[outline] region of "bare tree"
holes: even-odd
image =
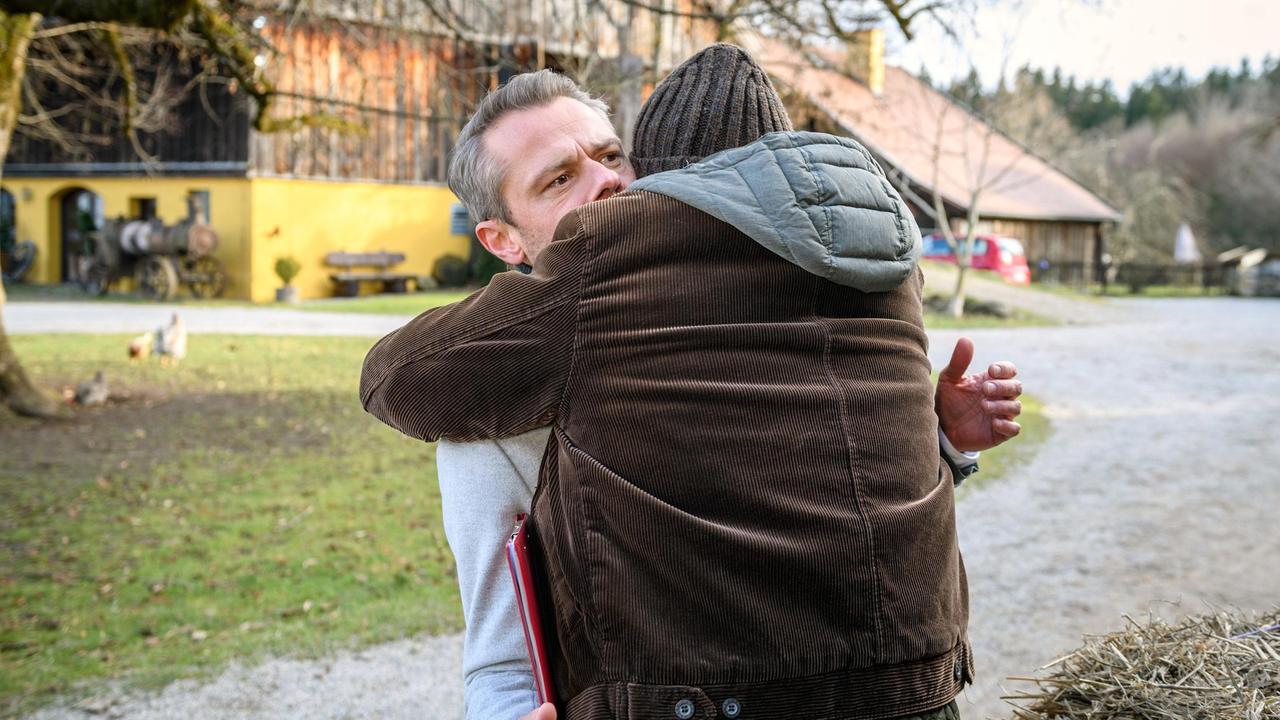
[[[170,97],[165,74],[153,75],[149,84],[139,82],[130,48],[140,42],[177,41],[197,47],[230,73],[256,101],[254,125],[264,133],[320,124],[348,128],[348,122],[320,114],[278,117],[273,113],[276,90],[256,63],[258,38],[238,20],[239,3],[234,0],[174,0],[166,3],[147,0],[0,0],[0,159],[7,155],[14,130],[20,122],[25,130],[68,148],[96,138],[74,130],[95,113],[113,115],[140,155],[145,156],[136,133],[157,128],[163,121],[165,98]],[[6,296],[0,288],[0,403],[19,414],[44,418],[60,416],[60,406],[36,388],[25,373],[5,334],[2,319]],[[35,82],[50,77],[70,94],[59,107],[45,107]],[[85,61],[95,42],[100,42],[113,63],[106,65]],[[32,47],[44,49],[32,62]],[[45,24],[46,16],[57,20]]]
[[[642,96],[642,87],[661,81],[663,73],[698,47],[689,47],[682,53],[673,37],[675,24],[680,22],[688,35],[700,37],[703,42],[737,40],[745,33],[762,33],[784,41],[798,50],[815,41],[842,44],[852,42],[858,31],[873,26],[894,26],[910,41],[924,24],[931,21],[951,36],[961,31],[977,5],[1013,0],[697,0],[688,4],[671,0],[548,0],[549,12],[540,15],[543,24],[532,32],[546,44],[565,44],[567,30],[580,52],[559,57],[561,68],[582,84],[613,99],[619,133],[628,144]],[[483,26],[494,26],[493,20],[474,20],[459,23],[460,31],[479,35]],[[478,8],[488,7],[488,3],[475,3]],[[504,6],[503,12],[519,13]]]
[[[957,277],[948,306],[948,313],[958,318],[963,316],[966,297],[966,280],[971,267],[976,236],[981,225],[983,200],[992,191],[1010,189],[1018,182],[1010,177],[1030,156],[1029,146],[1043,146],[1057,136],[1064,124],[1053,110],[1047,98],[1028,95],[1029,88],[1006,90],[1002,71],[997,91],[980,109],[959,107],[953,99],[943,105],[930,146],[932,173],[932,208],[937,227],[957,260]],[[958,235],[945,206],[942,191],[942,175],[947,166],[957,173],[958,186],[963,194],[962,235]],[[956,117],[952,136],[948,137],[948,120]],[[997,143],[1001,149],[1013,148],[1013,152],[992,152]]]
[[[26,68],[25,59],[29,45],[40,19],[40,15],[28,14],[11,15],[0,13],[0,160],[7,152],[18,113],[22,83]],[[7,296],[0,283],[0,401],[19,414],[40,417],[52,417],[58,414],[57,405],[33,386],[14,353],[4,330],[3,311]]]

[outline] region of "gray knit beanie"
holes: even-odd
[[[734,45],[721,43],[709,46],[683,63],[658,85],[641,109],[636,125],[631,158],[637,177],[679,168],[721,151],[746,145],[771,132],[792,130],[792,126],[784,106],[765,73],[744,50]]]

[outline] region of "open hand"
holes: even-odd
[[[966,375],[966,371],[973,358],[974,348],[971,338],[963,337],[958,340],[948,366],[940,373],[935,400],[935,406],[941,428],[953,446],[962,451],[979,451],[995,447],[1020,433],[1020,425],[1014,421],[1021,411],[1021,402],[1017,399],[1022,393],[1022,382],[1016,379],[1017,369],[1013,362],[1003,361],[991,364],[986,372]]]

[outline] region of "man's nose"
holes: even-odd
[[[606,199],[622,191],[623,187],[622,179],[618,172],[599,163],[594,163],[596,174],[595,183],[592,201]]]

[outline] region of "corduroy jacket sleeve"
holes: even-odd
[[[427,311],[380,340],[369,352],[364,363],[360,385],[361,402],[368,412],[409,436],[425,440],[447,439],[465,441],[512,436],[553,422],[569,374],[582,274],[589,248],[579,232],[557,232],[558,239],[543,251],[537,268],[530,276],[508,271],[495,276],[486,288],[455,304]]]

